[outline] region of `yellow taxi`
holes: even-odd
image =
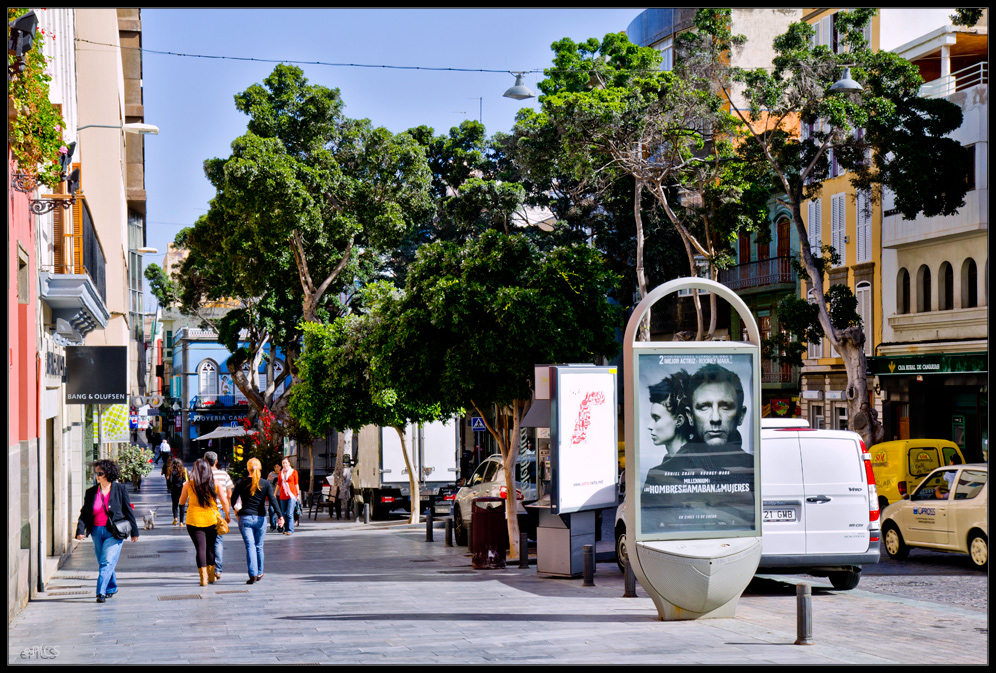
[[[886,553],[893,559],[905,559],[911,547],[962,553],[967,553],[976,567],[983,569],[988,565],[988,464],[967,464],[942,467],[934,470],[917,486],[909,496],[887,507],[882,513],[882,536]]]
[[[878,443],[869,450],[876,483],[879,506],[882,511],[890,504],[897,502],[914,489],[926,475],[936,468],[951,465],[963,464],[965,460],[957,444],[951,441],[936,439],[909,439]]]

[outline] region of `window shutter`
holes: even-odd
[[[808,227],[809,243],[812,254],[818,255],[820,251],[821,241],[821,199],[812,199],[808,205]]]
[[[857,262],[861,263],[871,261],[870,236],[871,238],[871,206],[870,197],[867,191],[860,191],[857,195],[857,229],[856,233],[857,239]]]
[[[833,44],[833,18],[831,15],[820,20],[821,40],[821,44],[830,47],[832,50]]]
[[[846,227],[845,214],[845,194],[841,193],[831,197],[831,244],[840,256],[840,267],[846,264],[846,249],[844,240]]]
[[[871,287],[869,283],[860,283],[857,289],[857,309],[861,318],[863,330],[865,335],[864,350],[867,355],[872,355],[872,349],[873,335],[874,333],[872,319]]]

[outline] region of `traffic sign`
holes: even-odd
[[[486,431],[486,428],[483,417],[471,417],[471,426],[473,431]]]

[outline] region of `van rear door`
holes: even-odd
[[[801,452],[804,482],[804,519],[806,526],[807,554],[865,552],[869,545],[869,505],[865,471],[858,440],[842,433],[835,437],[821,436],[817,438],[801,437]]]
[[[762,522],[762,555],[790,555],[806,553],[803,479],[799,437],[800,432],[762,430],[760,463],[761,468]]]

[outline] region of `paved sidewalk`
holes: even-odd
[[[735,618],[665,623],[658,621],[651,601],[640,588],[637,598],[623,598],[624,579],[614,563],[598,563],[594,587],[582,587],[582,580],[540,578],[535,569],[473,570],[465,548],[445,547],[443,529],[435,530],[435,542],[425,542],[425,527],[337,522],[322,514],[317,522],[306,519],[292,537],[268,533],[263,582],[247,586],[245,550],[237,530],[226,536],[223,579],[214,585],[199,587],[190,541],[183,527],[173,528],[163,479],[155,472],[135,497],[138,521],[150,506],[159,505],[156,530],[143,532],[138,543],[126,542],[117,568],[120,593],[105,604],[94,603],[96,564],[90,539],[82,543],[47,588],[44,597],[29,603],[8,628],[8,663],[105,664],[307,663],[406,664],[530,663],[563,664],[987,664],[988,612],[894,597],[861,589],[841,593],[813,577],[813,646],[796,646],[795,589],[790,579],[756,578],[742,597]]]

